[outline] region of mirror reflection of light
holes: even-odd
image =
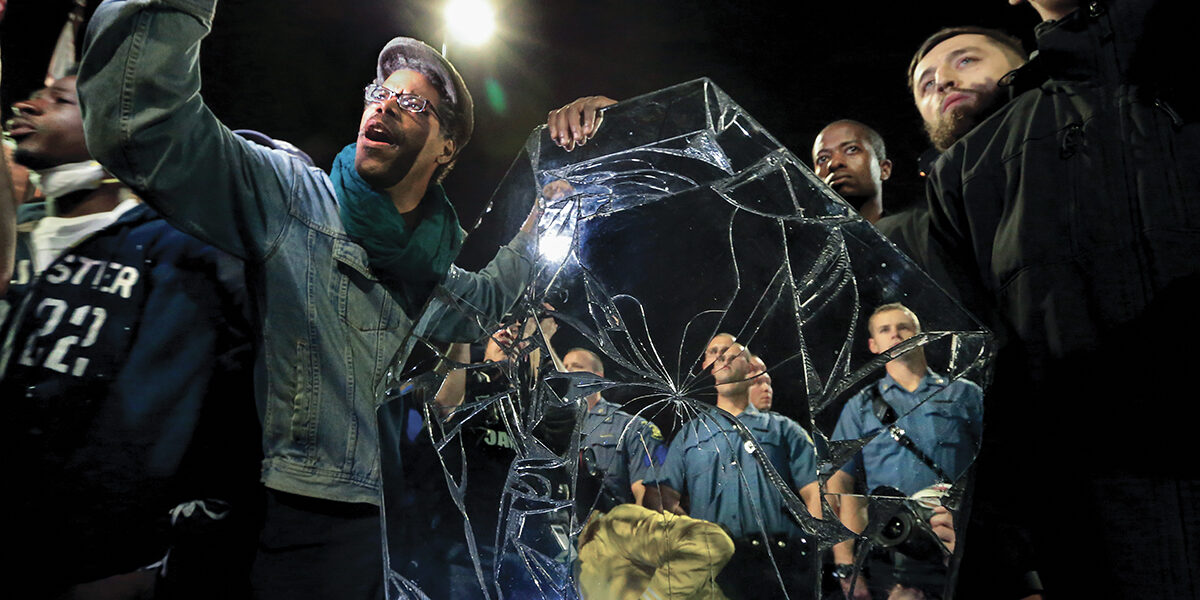
[[[488,41],[495,29],[495,15],[494,10],[485,0],[450,0],[447,4],[445,10],[446,27],[454,38],[468,45],[476,46]]]
[[[539,239],[539,252],[543,259],[551,263],[558,263],[566,259],[571,250],[572,238],[570,235],[562,235],[544,234]]]

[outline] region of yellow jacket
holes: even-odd
[[[624,504],[589,522],[580,536],[578,583],[584,600],[726,600],[715,580],[716,576],[735,552],[732,540],[717,524],[671,513],[662,513],[631,504]]]

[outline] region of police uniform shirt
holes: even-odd
[[[795,491],[816,480],[815,452],[810,436],[798,423],[777,413],[744,411],[736,417],[754,436],[755,442],[742,439],[732,422],[733,416],[719,409],[712,409],[686,423],[671,443],[658,481],[690,496],[690,516],[724,525],[735,539],[762,533],[774,536],[800,537],[801,531],[785,510],[782,496],[769,479],[758,459],[752,453],[761,449],[788,486]]]
[[[910,392],[900,386],[889,374],[874,384],[887,402],[899,417],[896,423],[935,464],[949,475],[957,478],[971,462],[978,446],[982,428],[982,391],[975,383],[965,380],[952,381],[929,370],[915,390]],[[909,496],[938,482],[938,476],[914,453],[900,444],[884,431],[884,426],[874,412],[874,404],[869,390],[864,390],[845,403],[831,440],[845,440],[877,436],[841,468],[854,476],[861,465],[866,474],[866,492],[882,485],[893,487]]]
[[[654,479],[654,472],[664,461],[666,453],[662,434],[657,426],[643,418],[625,413],[615,404],[601,398],[587,413],[583,425],[584,445],[594,451],[597,465],[603,473],[606,487],[619,495],[622,502],[633,502],[630,483]]]

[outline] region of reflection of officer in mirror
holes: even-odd
[[[673,440],[657,480],[665,508],[682,514],[680,493],[687,493],[690,516],[721,524],[729,533],[736,547],[733,559],[718,579],[724,592],[734,598],[780,597],[778,583],[781,576],[792,594],[811,585],[810,544],[784,504],[784,498],[759,461],[766,457],[786,484],[800,497],[811,514],[820,514],[815,455],[810,437],[798,423],[777,413],[749,409],[750,371],[749,351],[728,334],[718,334],[707,347],[703,365],[712,369],[717,391],[717,411],[705,411],[684,425]],[[753,434],[754,440],[744,439],[734,424],[734,418]]]
[[[774,392],[772,384],[772,379],[764,360],[760,356],[754,355],[750,357],[750,370],[747,375],[751,382],[749,393],[750,407],[761,412],[770,411],[773,405]]]
[[[594,459],[594,464],[603,478],[604,485],[618,501],[641,504],[645,489],[643,482],[665,460],[666,448],[663,444],[663,437],[657,426],[643,418],[619,410],[619,406],[602,398],[599,391],[587,396],[588,408],[582,428],[584,448],[591,452],[587,456]],[[573,348],[564,355],[562,362],[567,372],[585,372],[604,377],[604,364],[596,354],[584,348]]]
[[[886,363],[886,375],[850,399],[842,409],[831,440],[849,440],[875,436],[860,452],[829,478],[829,494],[851,494],[883,488],[893,488],[906,497],[939,483],[951,484],[971,463],[981,434],[982,392],[976,384],[965,380],[954,381],[929,369],[922,346],[914,348]],[[879,306],[868,320],[869,350],[878,355],[920,333],[918,316],[899,302]],[[939,594],[944,575],[940,557],[930,566],[897,556],[894,573],[897,583],[923,587],[930,594]],[[864,505],[859,497],[832,495],[828,497],[846,526],[859,533],[866,527]],[[853,539],[834,547],[834,556],[846,590],[851,586],[846,565],[853,563]],[[889,577],[881,577],[873,583],[886,589]],[[861,580],[855,587],[865,586]]]

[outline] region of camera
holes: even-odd
[[[934,513],[933,508],[939,504],[948,487],[943,485],[923,490],[909,500],[905,501],[897,511],[871,539],[877,546],[891,550],[916,560],[925,561],[940,560],[945,551],[940,540],[933,532],[929,522]],[[872,491],[870,495],[907,498],[904,494],[894,488],[886,486],[879,486]]]

